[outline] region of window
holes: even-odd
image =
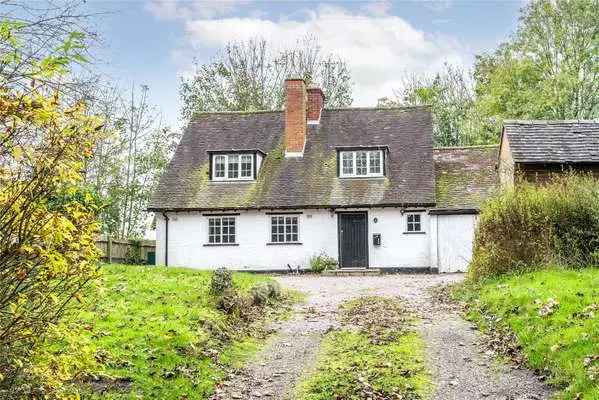
[[[271,216],[271,242],[274,243],[299,242],[299,233],[298,228],[299,224],[299,220],[298,216]]]
[[[215,180],[250,180],[254,178],[254,154],[216,154],[212,156],[213,169],[212,178]]]
[[[382,150],[361,150],[359,151],[342,151],[340,154],[341,165],[340,172],[340,177],[362,177],[383,176],[383,159]]]
[[[236,236],[235,217],[210,217],[209,221],[208,244],[232,244],[236,243]]]
[[[225,171],[226,157],[223,155],[218,155],[214,156],[214,178],[224,178],[225,176]]]
[[[421,225],[421,215],[419,214],[407,214],[407,232],[422,232]]]

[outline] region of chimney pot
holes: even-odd
[[[308,104],[307,105],[307,117],[308,121],[318,123],[320,119],[321,114],[324,104],[325,97],[322,89],[316,87],[312,87],[307,89]]]

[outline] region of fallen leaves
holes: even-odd
[[[544,317],[552,315],[556,310],[559,306],[559,302],[558,302],[553,298],[548,298],[546,302],[542,302],[540,299],[536,299],[535,302],[539,307],[539,311],[538,312],[539,316]]]
[[[373,296],[366,296],[351,301],[343,305],[341,309],[341,319],[345,324],[358,328],[360,332],[367,335],[373,344],[383,344],[393,342],[404,333],[410,325],[411,317],[405,308],[402,302],[398,299]]]

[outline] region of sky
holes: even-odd
[[[475,55],[493,49],[516,30],[520,8],[525,5],[525,0],[499,1],[476,0],[402,1],[259,1],[237,0],[215,1],[142,0],[134,1],[95,1],[87,2],[90,11],[103,13],[95,22],[102,41],[97,51],[100,68],[121,86],[148,85],[150,92],[150,101],[161,109],[165,122],[176,128],[181,128],[179,93],[180,78],[192,74],[194,60],[200,63],[209,62],[226,43],[260,37],[267,39],[276,49],[291,45],[307,34],[317,37],[324,53],[337,54],[348,63],[353,79],[353,106],[375,106],[379,98],[392,95],[394,90],[401,89],[402,77],[413,74],[435,74],[447,63],[468,69],[472,68]]]

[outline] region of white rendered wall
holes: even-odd
[[[467,214],[465,215],[440,215],[432,216],[435,220],[436,230],[434,239],[431,243],[432,253],[437,253],[433,260],[433,266],[438,268],[440,273],[463,272],[467,270],[472,257],[472,248],[477,215]]]
[[[238,246],[206,246],[208,234],[208,218],[197,212],[189,212],[169,213],[168,262],[169,266],[180,266],[204,269],[213,269],[221,266],[239,270],[287,270],[287,263],[294,267],[306,268],[310,257],[323,252],[338,259],[337,214],[328,210],[304,210],[299,216],[300,220],[299,232],[301,245],[268,245],[270,230],[270,216],[263,212],[254,211],[242,212],[236,218],[237,240]],[[430,259],[429,226],[430,218],[426,212],[421,212],[423,234],[406,234],[406,214],[402,214],[398,208],[368,210],[368,228],[369,266],[375,268],[428,268],[431,264]],[[157,213],[156,218],[157,255],[157,264],[161,265],[165,264],[165,225],[163,216]],[[376,233],[381,234],[381,246],[373,246],[372,236]]]
[[[397,208],[384,208],[382,209],[372,209],[368,211],[369,254],[370,267],[377,268],[427,268],[431,266],[430,257],[429,233],[430,218],[426,212],[420,212],[423,233],[415,234],[407,234],[407,212],[403,214]],[[372,237],[376,233],[381,234],[381,246],[374,246]],[[379,222],[374,222],[375,217]]]
[[[256,211],[242,212],[236,216],[236,246],[204,246],[208,239],[208,217],[196,212],[184,213],[169,213],[169,231],[168,264],[172,266],[180,266],[204,269],[212,269],[223,267],[240,270],[271,270],[278,269],[287,270],[287,263],[294,267],[308,265],[308,260],[312,255],[324,252],[336,258],[337,254],[336,216],[328,211],[320,210],[310,210],[298,215],[301,245],[268,245],[270,238],[270,215]],[[157,220],[157,264],[164,264],[164,224],[161,217],[159,224]]]

